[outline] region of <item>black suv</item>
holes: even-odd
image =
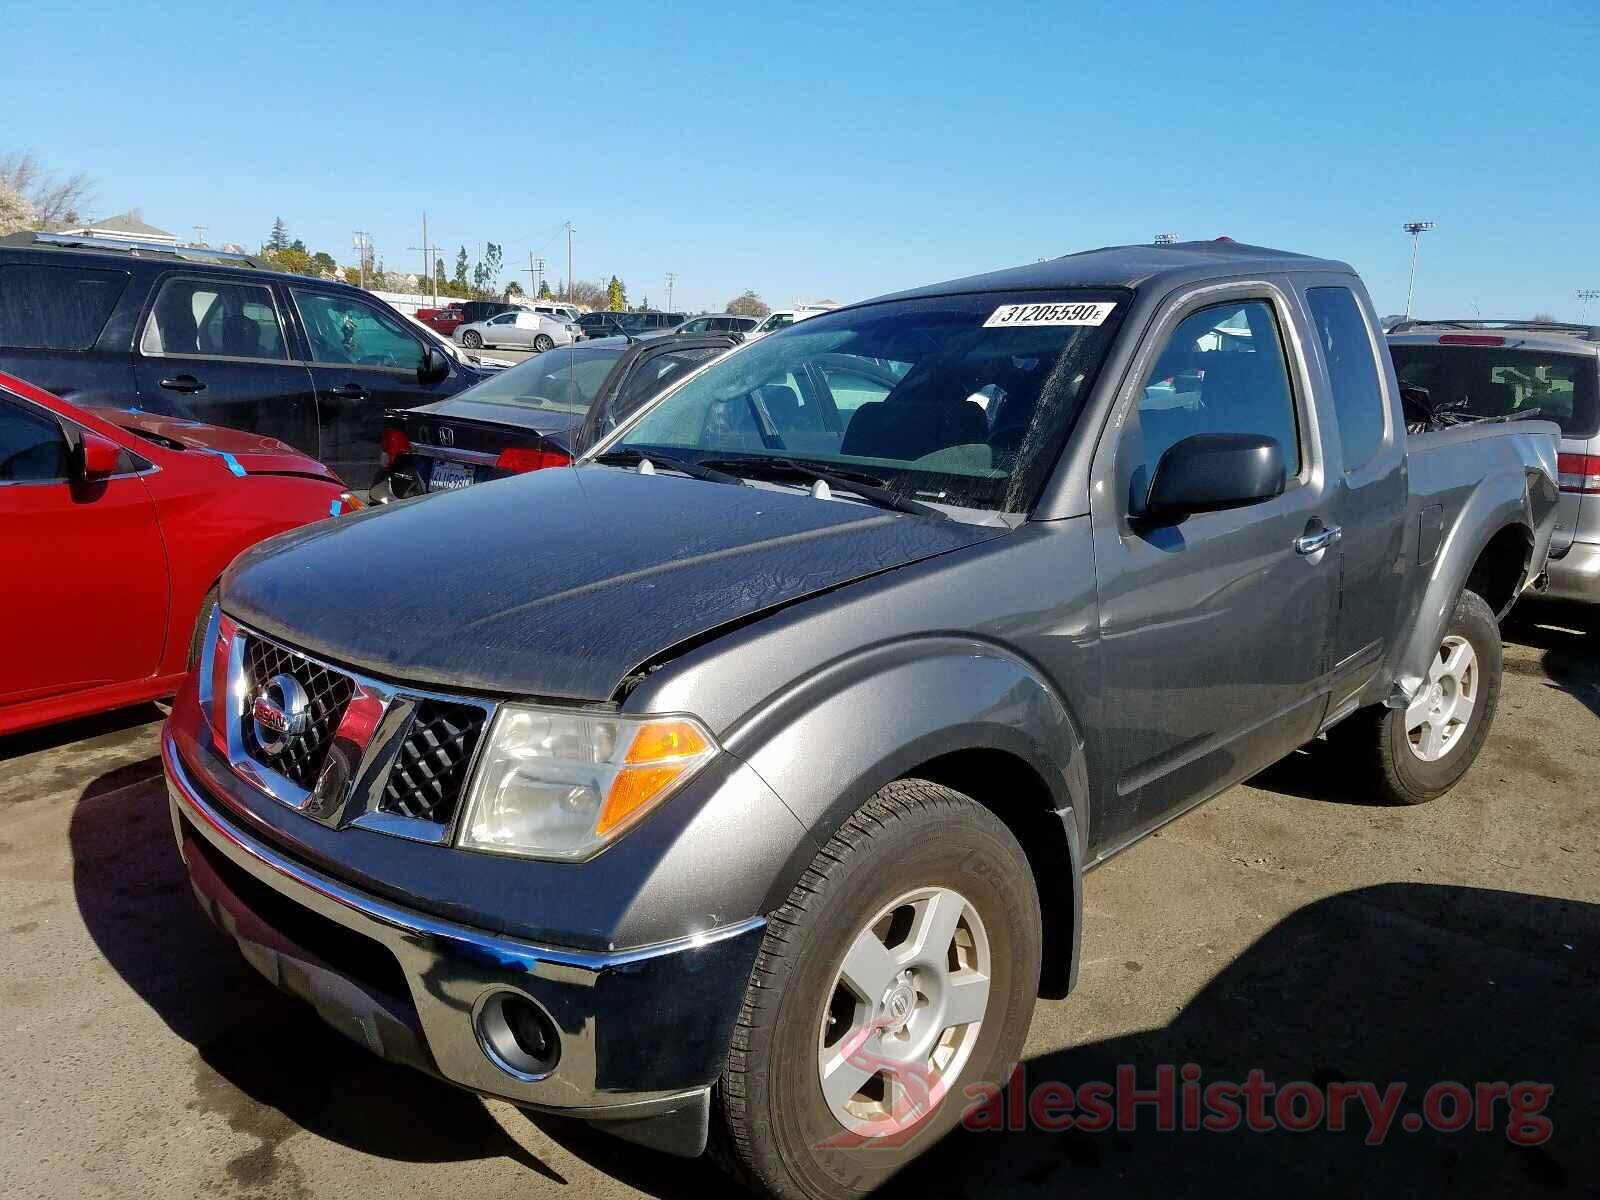
[[[377,469],[384,412],[443,399],[482,379],[483,374],[452,359],[433,337],[366,292],[348,285],[265,270],[247,255],[26,233],[0,239],[0,368],[77,403],[144,409],[273,436],[327,463],[352,487],[368,487]]]
[[[670,332],[686,321],[686,315],[681,313],[645,312],[640,313],[597,311],[584,314],[579,318],[578,324],[587,337],[628,336],[632,337]]]

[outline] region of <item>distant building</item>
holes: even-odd
[[[61,234],[88,236],[117,240],[178,245],[179,241],[177,236],[146,223],[131,213],[124,213],[75,228],[62,229]]]

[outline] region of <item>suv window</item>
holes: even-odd
[[[1307,298],[1327,364],[1346,472],[1353,471],[1369,461],[1382,443],[1385,427],[1384,403],[1372,339],[1353,293],[1342,287],[1307,288]]]
[[[1540,417],[1556,422],[1566,436],[1584,438],[1594,435],[1600,426],[1600,377],[1594,356],[1525,349],[1431,344],[1390,344],[1390,350],[1401,384],[1427,387],[1431,406],[1449,405],[1462,412],[1480,416],[1502,416],[1537,408]]]
[[[54,421],[7,399],[0,398],[0,482],[61,480],[67,478],[67,443],[60,426]]]
[[[397,318],[353,297],[306,291],[293,287],[292,292],[311,344],[313,359],[318,362],[416,370],[422,365],[422,344],[407,332]]]
[[[86,350],[94,344],[127,283],[128,275],[123,272],[62,266],[11,264],[0,267],[0,346],[64,350]]]
[[[1136,492],[1145,485],[1163,453],[1178,441],[1202,433],[1248,433],[1273,437],[1281,447],[1287,477],[1293,478],[1299,471],[1300,455],[1296,416],[1278,324],[1269,303],[1248,300],[1203,308],[1183,320],[1175,329],[1146,381],[1138,406],[1143,437],[1145,474],[1142,483],[1135,477]]]
[[[199,355],[235,358],[283,360],[287,357],[284,338],[270,288],[259,285],[187,278],[171,278],[163,283],[140,340],[140,352],[149,356]]]

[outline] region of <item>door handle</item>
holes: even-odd
[[[165,378],[160,380],[160,386],[165,389],[171,390],[186,394],[199,392],[205,390],[206,384],[190,374],[181,374],[174,377]]]
[[[325,393],[332,398],[363,399],[367,398],[367,390],[359,384],[350,383],[327,388]]]
[[[1320,527],[1313,532],[1309,532],[1295,539],[1294,547],[1298,554],[1310,555],[1337,544],[1342,538],[1342,527]]]

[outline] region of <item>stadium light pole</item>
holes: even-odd
[[[1413,237],[1413,246],[1408,284],[1408,291],[1405,314],[1408,319],[1411,315],[1414,292],[1414,285],[1420,238],[1420,233],[1433,229],[1437,222],[1431,221],[1412,221],[1404,224],[1403,229]]]

